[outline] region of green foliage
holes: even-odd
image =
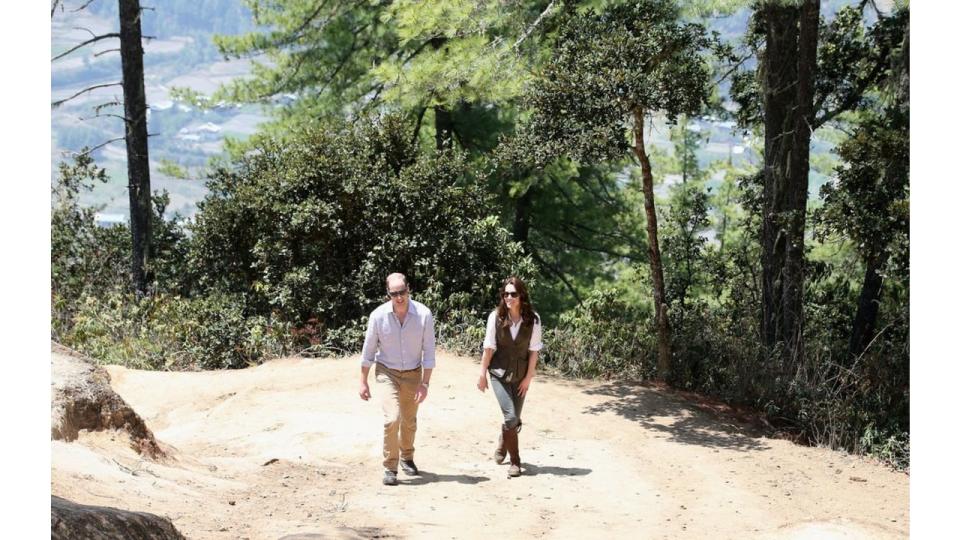
[[[703,296],[706,292],[704,267],[707,239],[706,235],[710,225],[708,210],[708,194],[704,184],[704,176],[698,165],[696,150],[701,140],[700,134],[688,128],[688,120],[683,117],[672,131],[671,138],[674,142],[675,165],[664,170],[679,173],[680,182],[670,187],[670,195],[661,228],[666,285],[666,296],[670,304],[670,313],[673,325],[682,325],[689,298]]]
[[[842,112],[855,109],[874,100],[876,96],[864,91],[890,77],[890,71],[896,68],[909,19],[909,10],[900,8],[868,25],[865,10],[866,3],[840,8],[833,19],[826,23],[821,22],[818,46],[814,103],[815,129]],[[739,106],[736,114],[739,124],[744,127],[761,124],[763,99],[756,70],[739,70],[733,77],[731,95]],[[764,45],[762,11],[756,10],[746,39],[748,46],[762,56]]]
[[[655,369],[655,353],[654,332],[651,324],[643,322],[650,320],[650,312],[623,302],[618,291],[595,289],[578,308],[562,315],[556,327],[546,329],[544,336],[545,348],[541,358],[546,365],[565,374],[577,377],[619,376],[631,378],[646,378],[652,375]]]
[[[440,346],[476,356],[499,281],[509,273],[523,276],[546,323],[544,366],[572,376],[645,378],[652,375],[657,351],[650,304],[643,199],[627,158],[636,113],[675,122],[667,150],[655,131],[647,147],[660,183],[673,184],[658,192],[661,244],[673,336],[672,385],[755,407],[810,442],[874,453],[901,467],[909,461],[909,146],[905,32],[909,16],[905,8],[868,25],[861,6],[842,8],[821,30],[815,103],[819,122],[833,120],[838,129],[818,131],[839,153],[811,159],[820,179],[836,170],[836,178],[824,186],[805,270],[806,360],[788,374],[760,346],[760,230],[762,185],[758,171],[721,163],[703,165],[705,140],[686,123],[718,94],[710,64],[731,59],[730,48],[696,21],[743,6],[743,0],[526,2],[395,1],[370,3],[248,0],[256,32],[217,39],[218,50],[228,58],[260,56],[250,79],[230,83],[209,98],[181,88],[179,95],[207,108],[218,101],[281,102],[275,123],[245,142],[227,141],[230,158],[211,167],[210,191],[188,236],[178,220],[164,220],[167,197],[154,196],[154,295],[137,302],[128,287],[129,229],[96,227],[93,210],[80,208],[78,194],[106,177],[86,156],[61,167],[52,218],[53,338],[103,361],[154,369],[238,368],[283,354],[341,354],[359,349],[368,312],[383,300],[384,275],[397,270],[410,276],[415,298],[434,309]],[[877,329],[862,356],[844,355],[865,267],[880,260],[884,279]],[[741,127],[762,126],[762,98],[754,71],[739,71],[731,81]],[[439,110],[450,113],[458,152],[432,150]],[[185,153],[161,169],[171,176],[185,176],[204,157]],[[190,118],[173,107],[153,116],[173,132]],[[764,53],[757,19],[743,40],[752,52]],[[67,137],[81,142],[92,135],[78,126]]]
[[[88,153],[79,153],[71,164],[60,163],[60,175],[54,190],[54,207],[51,218],[51,256],[52,338],[106,362],[118,362],[137,367],[172,367],[182,355],[195,354],[201,365],[213,365],[214,352],[202,349],[230,342],[221,339],[221,335],[205,337],[202,332],[216,332],[218,327],[214,318],[184,319],[193,314],[182,312],[183,302],[162,295],[137,303],[132,293],[129,273],[130,233],[126,226],[98,227],[95,221],[95,209],[79,207],[78,200],[80,192],[92,188],[94,183],[106,181],[105,171],[97,166]],[[183,272],[184,254],[184,237],[176,221],[166,222],[162,216],[168,200],[165,194],[154,196],[154,231],[155,255],[153,268],[156,280],[152,289],[172,290]],[[219,316],[227,311],[218,306],[208,311],[210,315]],[[194,324],[191,328],[173,327],[178,324]]]
[[[546,156],[567,154],[575,158],[590,161],[622,157],[629,147],[626,134],[634,113],[664,112],[671,121],[681,114],[692,114],[701,110],[709,95],[709,51],[721,51],[719,43],[701,25],[680,22],[678,10],[672,2],[643,0],[584,12],[568,11],[561,25],[556,48],[528,96],[529,107],[534,111],[529,128],[543,144]]]
[[[86,292],[102,290],[115,284],[118,276],[122,275],[119,266],[122,255],[114,250],[114,245],[104,241],[108,233],[98,228],[95,221],[96,208],[81,208],[79,204],[80,193],[85,190],[91,190],[97,182],[105,183],[107,179],[105,170],[97,166],[87,152],[81,152],[71,165],[62,161],[59,166],[59,175],[53,190],[53,208],[51,214],[51,291],[56,303],[58,297],[69,303],[74,301]],[[56,332],[58,321],[54,318],[54,328]]]
[[[837,170],[837,181],[822,188],[823,206],[816,215],[817,233],[821,240],[835,234],[847,238],[857,246],[857,251],[864,260],[886,259],[891,252],[898,254],[898,262],[905,268],[908,264],[907,257],[909,226],[909,116],[894,106],[880,114],[868,114],[851,137],[840,146],[839,154],[844,163]]]
[[[215,44],[226,58],[265,56],[268,61],[254,61],[252,77],[221,86],[209,101],[265,102],[283,94],[293,95],[297,98],[281,111],[277,124],[282,127],[306,118],[357,116],[386,104],[391,110],[417,115],[422,109],[442,106],[454,113],[456,126],[470,126],[466,118],[455,118],[462,105],[495,103],[502,104],[518,96],[528,75],[527,60],[535,51],[533,39],[521,41],[548,2],[478,2],[405,0],[393,2],[308,2],[303,0],[247,1],[258,29],[242,35],[215,37]]]
[[[478,179],[471,176],[462,155],[446,152],[421,157],[408,140],[409,126],[393,115],[375,122],[323,124],[292,134],[288,140],[266,137],[236,163],[217,171],[210,185],[211,193],[201,204],[194,226],[189,258],[199,294],[215,291],[242,295],[251,314],[277,314],[280,319],[298,325],[317,319],[320,339],[328,340],[327,334],[352,329],[349,338],[332,340],[342,348],[354,349],[359,346],[357,322],[384,299],[384,277],[395,270],[407,274],[417,299],[427,304],[441,321],[453,309],[466,303],[478,318],[488,306],[490,295],[504,275],[530,275],[532,266],[499,223]],[[456,305],[446,303],[448,298],[458,298]]]
[[[137,301],[131,293],[114,292],[99,296],[85,296],[79,304],[69,329],[60,338],[63,343],[104,363],[116,363],[140,369],[213,369],[245,367],[263,359],[292,353],[293,339],[289,325],[264,316],[246,317],[242,300],[237,297],[215,294],[195,299],[159,294]]]
[[[619,265],[643,259],[646,255],[646,244],[641,233],[645,223],[635,210],[640,196],[632,182],[625,182],[625,163],[618,161],[590,166],[562,158],[546,163],[541,169],[531,165],[530,158],[537,150],[526,145],[535,143],[529,138],[518,137],[504,139],[494,152],[491,189],[500,191],[503,222],[513,222],[515,238],[522,239],[525,251],[531,254],[541,273],[540,288],[537,292],[537,308],[549,323],[554,322],[558,314],[577,305],[589,289],[616,281]],[[521,217],[526,218],[526,234],[520,222]]]

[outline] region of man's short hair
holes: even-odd
[[[388,291],[389,289],[389,284],[391,280],[397,278],[402,279],[405,287],[409,290],[409,283],[406,276],[401,273],[393,273],[388,275],[385,281],[385,285]]]

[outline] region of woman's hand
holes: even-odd
[[[518,386],[518,393],[521,397],[525,395],[532,381],[532,377],[528,376],[521,380]]]
[[[477,388],[482,392],[483,392],[487,389],[488,385],[488,384],[486,376],[486,372],[482,373],[477,383]]]

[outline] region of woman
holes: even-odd
[[[490,382],[504,417],[504,421],[494,459],[500,465],[508,452],[510,459],[508,477],[515,477],[521,474],[518,444],[518,434],[522,425],[521,413],[526,395],[535,373],[539,352],[543,346],[541,341],[542,331],[539,317],[534,311],[524,283],[518,277],[508,277],[500,288],[500,303],[488,317],[486,334],[483,344],[484,349],[481,364],[481,373],[477,386],[480,391],[485,391],[488,385],[486,374],[490,372]]]

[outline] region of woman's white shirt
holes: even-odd
[[[496,339],[497,313],[495,309],[488,317],[485,338],[482,346],[496,351]],[[542,327],[539,321],[539,315],[537,315],[533,326],[528,351],[539,351],[543,348],[542,337]],[[510,330],[512,338],[516,339],[523,320],[515,323],[511,322]]]

